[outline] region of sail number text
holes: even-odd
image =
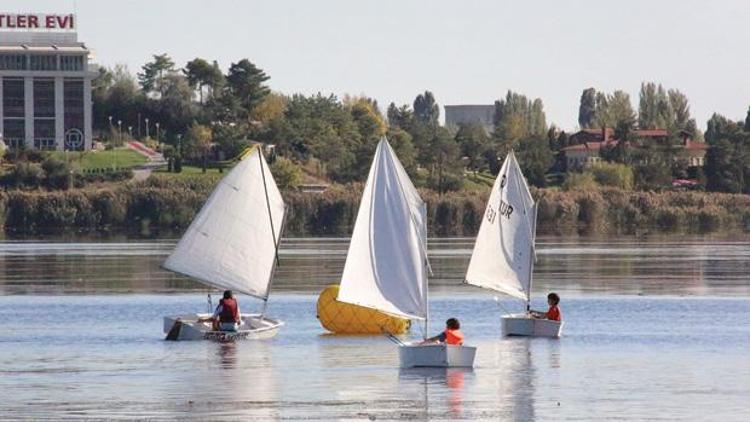
[[[486,217],[488,222],[493,224],[498,214],[503,217],[509,219],[514,210],[513,206],[509,204],[501,199],[499,206],[499,210],[496,210],[491,204],[487,206]]]

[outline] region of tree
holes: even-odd
[[[212,140],[212,133],[209,127],[195,123],[193,123],[188,130],[185,138],[185,147],[186,151],[189,155],[198,156],[201,158],[201,164],[203,173],[206,173],[208,155],[210,151]]]
[[[224,78],[216,62],[210,64],[205,60],[201,58],[196,58],[187,63],[183,71],[186,76],[190,86],[197,90],[199,95],[199,102],[203,105],[203,95],[205,87],[211,87],[211,93],[213,93],[213,89],[221,84]]]
[[[161,123],[161,127],[168,136],[170,140],[174,141],[174,137],[178,134],[184,134],[193,121],[198,118],[198,110],[194,105],[193,100],[193,92],[184,76],[175,72],[165,76],[162,84],[163,88],[163,93],[160,99],[154,100],[150,100],[148,104],[150,110],[149,114],[154,115]]]
[[[536,99],[531,101],[525,96],[509,91],[504,100],[499,100],[495,102],[495,114],[494,118],[495,126],[494,138],[501,142],[507,143],[511,148],[521,139],[534,137],[541,138],[545,138],[547,130],[546,120],[541,99]]]
[[[746,115],[746,116],[744,124],[744,130],[748,132],[750,132],[750,106]]]
[[[740,193],[743,189],[743,173],[735,158],[736,152],[735,146],[726,137],[716,141],[712,147],[707,151],[705,169],[707,180],[707,189],[713,191]]]
[[[533,185],[539,187],[546,186],[546,179],[545,175],[554,162],[554,157],[546,139],[542,138],[530,138],[522,141],[518,143],[518,150],[517,152],[519,164],[528,181]]]
[[[232,94],[236,97],[243,108],[246,115],[259,105],[263,98],[270,93],[270,89],[265,84],[270,78],[265,72],[247,59],[243,59],[236,63],[232,63],[230,67],[226,78],[227,84]]]
[[[437,104],[433,95],[430,91],[425,91],[424,94],[419,94],[415,99],[413,104],[414,114],[415,118],[422,123],[431,126],[437,126],[439,118],[440,112],[438,104]]]
[[[473,171],[480,171],[485,165],[485,161],[483,154],[487,147],[489,140],[487,133],[481,125],[476,123],[461,123],[455,137],[455,141],[459,146],[461,154],[468,159],[468,168]]]
[[[435,159],[434,168],[430,180],[430,187],[437,190],[440,193],[460,189],[463,184],[463,179],[461,162],[459,158],[459,148],[448,130],[440,126],[435,132],[431,143],[435,151]]]
[[[102,72],[97,80],[97,90],[92,93],[94,120],[94,127],[109,133],[116,125],[118,120],[125,122],[136,122],[139,112],[143,113],[145,106],[145,98],[138,88],[136,81],[125,65],[117,65],[112,69]],[[113,118],[113,125],[110,126],[109,116]]]
[[[626,93],[620,90],[615,90],[612,95],[608,97],[608,104],[607,113],[608,123],[607,127],[611,127],[626,126],[631,128],[635,125],[636,119],[636,114],[632,107],[629,94]]]
[[[206,108],[212,121],[225,126],[236,125],[240,122],[240,117],[243,113],[243,108],[239,101],[231,92],[228,88],[225,87],[214,93],[208,101]]]
[[[673,131],[688,130],[690,125],[691,120],[689,102],[686,95],[675,89],[670,89],[668,92],[669,103],[674,117],[674,120],[671,125]]]
[[[638,125],[640,129],[667,129],[672,132],[679,128],[676,127],[676,117],[670,97],[661,84],[657,85],[654,83],[650,82],[641,84],[639,104]],[[684,95],[676,91],[673,95],[675,103],[682,107],[683,105],[679,104],[683,99]],[[689,117],[689,110],[681,110],[682,113],[687,112]],[[685,98],[685,102],[684,106],[688,105]]]
[[[287,101],[287,98],[283,95],[279,93],[271,92],[261,100],[261,102],[254,108],[250,114],[251,119],[265,124],[275,119],[281,118],[283,116]]]
[[[591,128],[595,121],[596,111],[596,90],[593,88],[587,88],[582,93],[580,101],[578,122],[581,128]]]
[[[356,159],[357,178],[364,178],[369,164],[379,141],[386,133],[387,126],[377,107],[377,102],[373,99],[365,97],[354,97],[346,96],[343,101],[344,108],[350,112],[354,124],[359,135],[358,142],[352,142],[354,152]]]
[[[708,121],[707,124],[707,129],[705,133],[705,140],[710,145],[717,143],[721,138],[730,136],[738,132],[738,129],[734,123],[722,115],[714,113]]]
[[[295,189],[302,182],[302,177],[300,169],[290,160],[283,157],[280,157],[271,164],[270,168],[275,181],[279,188],[284,189]]]
[[[408,105],[404,105],[398,108],[394,103],[391,103],[387,110],[387,118],[389,126],[394,127],[405,129],[405,130],[411,127],[414,119],[414,114]]]
[[[411,135],[403,129],[396,127],[389,128],[386,136],[388,140],[406,171],[413,178],[416,174],[416,152],[413,144]]]
[[[166,54],[162,54],[160,55],[153,55],[153,61],[146,63],[142,68],[143,72],[138,74],[138,78],[144,93],[158,92],[163,97],[165,90],[164,81],[165,75],[174,72],[174,63],[170,57]]]

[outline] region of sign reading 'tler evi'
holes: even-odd
[[[28,13],[15,14],[11,13],[0,13],[0,30],[32,30],[55,31],[70,31],[75,30],[75,16],[72,14],[50,14]]]

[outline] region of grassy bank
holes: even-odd
[[[123,148],[100,151],[70,152],[54,152],[50,154],[64,161],[68,161],[74,166],[84,171],[96,169],[119,168],[130,168],[141,165],[146,163],[147,159],[140,154],[130,149]]]
[[[144,182],[65,191],[6,191],[0,195],[0,216],[6,231],[37,232],[66,228],[127,230],[182,229],[188,225],[219,177],[172,177],[157,175]],[[744,230],[750,226],[750,196],[699,192],[633,192],[609,188],[584,191],[533,190],[539,205],[539,233],[589,234],[632,233],[643,231],[700,233],[728,230]],[[321,194],[284,192],[289,208],[287,236],[346,236],[351,232],[360,199],[361,185],[338,185]],[[448,236],[471,236],[476,234],[483,216],[488,189],[440,194],[433,191],[421,191],[428,206],[428,222],[431,235]]]

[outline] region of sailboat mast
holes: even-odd
[[[276,264],[272,268],[269,275],[269,279],[266,291],[266,295],[264,299],[264,304],[260,317],[261,321],[266,312],[272,283],[276,268],[279,264],[278,251],[281,235],[281,231],[279,233],[279,240],[276,236],[268,191],[263,162],[264,162],[261,148],[258,145],[258,155],[266,202],[270,224],[272,237],[274,243]],[[282,220],[281,229],[282,230],[285,223],[287,210],[285,206]]]
[[[425,314],[424,327],[423,340],[427,340],[429,333],[429,292],[428,288],[429,284],[429,277],[425,277],[425,280],[423,288],[424,292],[425,308]],[[426,267],[429,267],[429,264],[426,256],[425,255]]]

